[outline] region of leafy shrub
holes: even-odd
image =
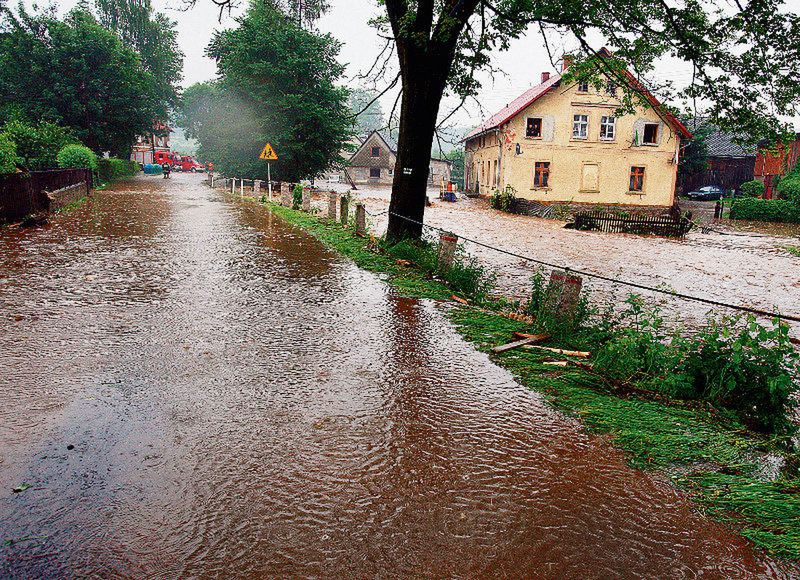
[[[138,164],[133,161],[125,160],[114,158],[100,158],[98,161],[98,177],[102,183],[107,183],[115,180],[122,179],[135,175],[138,171]]]
[[[786,200],[769,200],[750,198],[742,198],[734,201],[731,207],[730,215],[731,219],[780,222],[787,222],[800,223],[800,205]]]
[[[787,200],[799,206],[800,206],[800,175],[796,174],[790,174],[782,179],[776,188],[779,198]]]
[[[716,320],[710,319],[699,334],[691,338],[666,333],[658,309],[645,309],[640,297],[630,296],[627,309],[614,322],[615,329],[607,340],[598,348],[594,358],[594,367],[603,377],[631,384],[675,398],[704,400],[719,408],[730,411],[742,421],[756,429],[781,435],[791,435],[796,431],[792,418],[800,388],[800,356],[789,340],[787,327],[776,322],[770,327],[760,326],[753,317],[731,316]]]
[[[490,198],[490,205],[493,209],[497,209],[506,212],[510,212],[514,205],[516,198],[514,188],[509,185],[502,192],[496,189],[492,194]]]
[[[16,172],[16,159],[17,161],[16,147],[15,143],[6,135],[0,133],[0,174],[6,174]]]
[[[535,318],[535,331],[540,332],[545,332],[552,335],[556,340],[564,341],[574,338],[575,333],[583,328],[595,312],[590,303],[588,291],[584,289],[580,296],[573,316],[568,320],[554,312],[546,305],[547,287],[549,283],[542,270],[537,270],[531,278],[531,292],[528,300],[525,304],[523,310],[529,315]]]
[[[757,180],[752,180],[741,184],[740,189],[742,194],[746,197],[757,198],[763,196],[765,189],[765,184]]]
[[[293,209],[297,210],[301,207],[303,194],[303,188],[301,184],[295,184],[293,191]]]
[[[96,154],[86,146],[78,144],[72,144],[64,146],[58,153],[57,158],[59,167],[66,168],[86,168],[96,170],[98,167],[98,160]]]
[[[18,162],[25,167],[32,170],[48,169],[58,167],[57,154],[64,146],[78,142],[72,134],[70,129],[62,127],[52,123],[44,122],[34,125],[18,120],[13,120],[8,122],[2,127],[2,131],[16,146]]]

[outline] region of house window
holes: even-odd
[[[583,81],[578,83],[577,87],[577,91],[583,93],[587,93],[589,90],[589,84],[587,81]]]
[[[381,152],[381,148],[378,146],[373,146],[371,152],[371,156],[374,157],[380,157]]]
[[[630,179],[629,190],[639,192],[643,191],[643,184],[645,172],[645,167],[632,166],[630,173]]]
[[[576,139],[586,139],[588,134],[588,115],[574,115],[573,122],[573,131],[572,136]]]
[[[370,168],[370,178],[380,178],[381,176],[381,172],[380,168],[378,168],[372,167],[374,168]]]
[[[547,188],[549,183],[550,162],[535,162],[534,181],[534,188]]]
[[[600,139],[610,141],[615,139],[615,123],[616,119],[612,116],[601,116],[600,133]]]
[[[611,96],[616,96],[617,92],[617,84],[613,81],[608,81],[606,85],[606,89],[607,93]]]
[[[542,138],[542,118],[528,118],[526,128],[526,138]]]
[[[584,163],[582,167],[581,184],[581,192],[599,192],[599,180],[600,176],[599,165],[596,163]]]
[[[657,144],[658,138],[658,134],[659,124],[655,123],[647,123],[644,127],[643,144]]]

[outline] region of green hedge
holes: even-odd
[[[96,170],[98,166],[98,160],[97,156],[92,150],[85,146],[78,144],[70,144],[63,147],[59,152],[57,156],[57,161],[60,168],[86,168]]]
[[[108,183],[117,180],[134,176],[139,170],[138,163],[133,161],[114,158],[102,158],[98,160],[98,176],[101,183]]]
[[[750,198],[742,198],[734,201],[731,207],[730,215],[731,219],[749,220],[771,222],[781,222],[800,223],[800,205],[791,202],[786,200],[769,200]]]

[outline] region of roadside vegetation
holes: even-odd
[[[626,451],[633,467],[658,471],[691,496],[700,506],[773,555],[793,559],[800,559],[800,460],[796,448],[797,427],[794,422],[800,378],[799,355],[789,341],[787,329],[776,321],[765,326],[748,317],[711,318],[701,332],[689,337],[668,331],[658,309],[632,294],[622,308],[599,312],[584,296],[571,327],[541,316],[545,284],[543,272],[534,276],[530,301],[522,305],[492,294],[494,276],[461,250],[451,271],[440,271],[436,246],[424,240],[390,244],[381,239],[357,237],[339,225],[296,210],[272,205],[271,212],[304,229],[366,270],[388,274],[388,281],[404,296],[449,301],[453,306],[446,311],[463,336],[515,375],[519,382],[541,393],[554,407],[579,418],[589,430],[610,435],[615,445]],[[492,354],[491,348],[512,341],[515,333],[551,333],[547,346],[591,351],[591,358],[583,359],[544,350],[517,349]]]
[[[742,191],[748,196],[732,201],[730,213],[731,219],[775,222],[800,223],[800,164],[788,174],[780,179],[775,188],[777,199],[758,199],[758,196],[763,195],[765,188],[761,182],[755,181],[747,182],[742,185]]]

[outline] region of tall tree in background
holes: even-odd
[[[177,105],[184,56],[178,45],[176,23],[168,18],[162,13],[156,13],[152,7],[150,0],[94,0],[99,23],[106,28],[115,32],[125,44],[134,49],[140,56],[142,64],[146,70],[152,74],[160,100],[165,112],[159,119],[167,120],[167,111]]]
[[[370,91],[363,89],[355,89],[350,92],[349,99],[349,105],[351,113],[354,117],[355,130],[358,135],[362,136],[385,127],[385,122],[383,112],[380,103],[376,98],[377,94],[375,91]]]
[[[217,33],[207,49],[208,55],[217,60],[219,81],[192,86],[185,92],[183,110],[178,123],[186,128],[186,134],[200,142],[199,155],[226,173],[258,178],[267,178],[266,163],[257,158],[266,141],[272,143],[280,158],[272,164],[273,176],[281,180],[292,181],[313,177],[340,161],[339,154],[352,134],[352,120],[348,111],[346,90],[333,84],[343,75],[343,66],[337,61],[340,45],[333,37],[305,30],[273,3],[254,0],[245,15],[237,20],[238,28]]]
[[[707,99],[711,104],[710,117],[721,127],[736,125],[737,129],[758,137],[781,131],[775,116],[796,114],[800,82],[800,17],[789,12],[783,0],[738,0],[733,4],[719,0],[677,3],[666,0],[507,0],[380,0],[385,7],[385,18],[377,23],[395,45],[402,86],[398,150],[387,235],[391,239],[420,236],[423,227],[400,216],[423,222],[428,166],[442,97],[447,91],[463,99],[476,95],[480,85],[475,72],[491,67],[490,50],[509,48],[510,41],[530,29],[543,32],[546,44],[549,33],[571,38],[580,48],[571,75],[582,80],[606,75],[623,79],[622,66],[630,67],[636,76],[650,72],[657,60],[669,55],[694,64],[695,80],[682,95],[690,99]],[[603,37],[614,53],[615,59],[597,58],[596,46],[590,44],[589,37]],[[634,90],[628,105],[641,102]]]
[[[102,27],[92,14],[80,9],[71,11],[62,22],[50,13],[29,15],[21,6],[18,17],[6,10],[0,13],[0,102],[29,120],[49,120],[70,128],[78,139],[96,151],[110,151],[115,154],[126,155],[136,136],[148,132],[163,108],[153,75],[143,68],[138,55],[124,44],[114,33]]]

